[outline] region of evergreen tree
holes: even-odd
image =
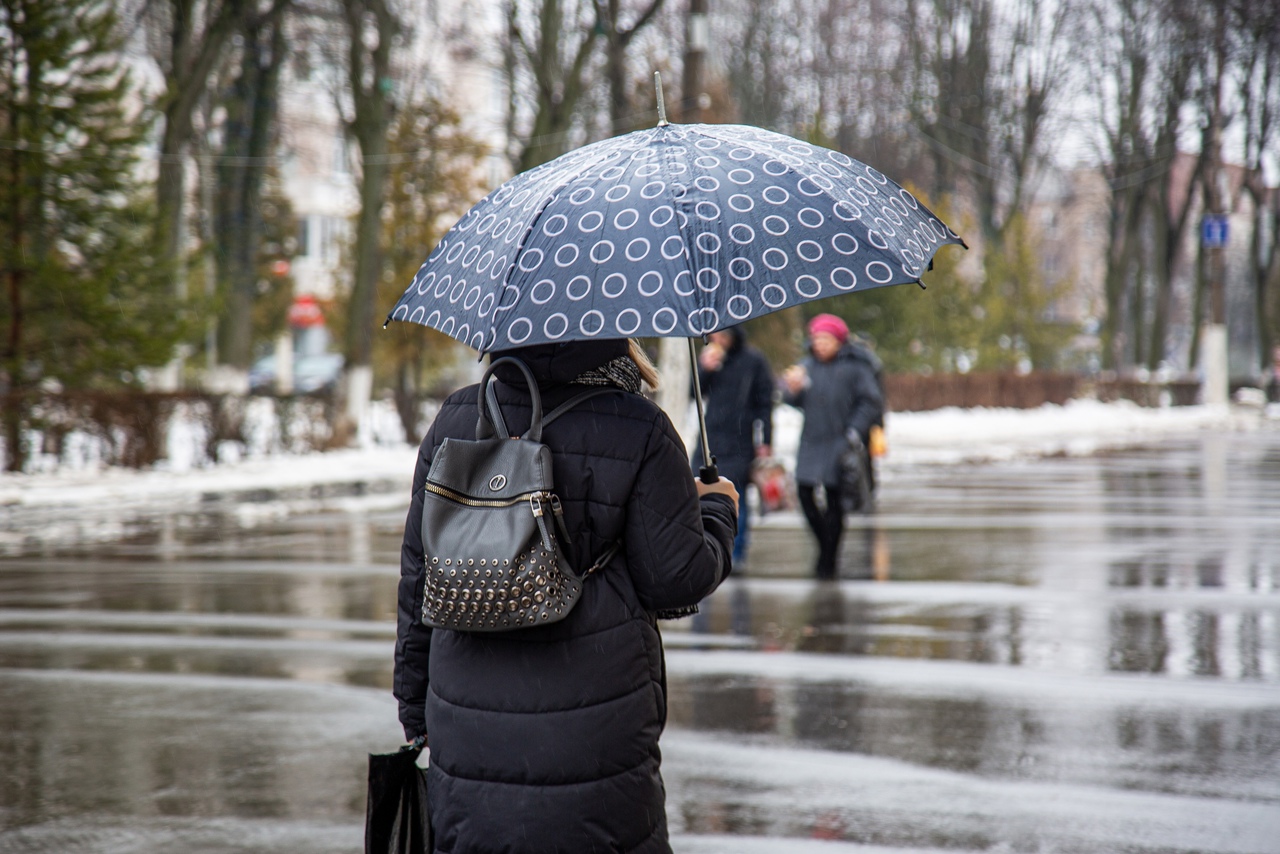
[[[121,64],[121,39],[113,6],[96,0],[0,0],[0,205],[0,391],[8,396],[3,408],[7,468],[21,470],[25,457],[22,439],[33,392],[52,383],[65,388],[107,388],[138,384],[138,367],[166,363],[179,336],[179,315],[153,255],[154,214],[139,180],[139,155],[148,129],[131,78]]]

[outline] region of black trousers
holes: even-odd
[[[814,568],[815,576],[821,579],[831,579],[836,578],[840,544],[843,532],[844,515],[839,487],[825,486],[825,506],[820,508],[815,499],[816,485],[798,484],[797,489],[799,501],[807,522],[817,541],[818,553]]]

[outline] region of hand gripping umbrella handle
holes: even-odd
[[[713,484],[719,481],[718,471],[715,457],[710,454],[698,368],[696,349],[693,338],[689,338],[688,342],[691,364],[703,460],[708,463],[700,467],[699,478],[703,484]]]

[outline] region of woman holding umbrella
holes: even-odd
[[[419,528],[425,479],[433,456],[446,438],[469,439],[475,435],[478,386],[465,387],[447,398],[421,446],[403,544],[394,686],[405,736],[430,738],[429,808],[437,851],[465,852],[669,852],[658,739],[666,719],[665,666],[654,614],[692,606],[715,589],[730,572],[739,494],[731,482],[700,483],[689,472],[685,450],[668,417],[640,393],[642,381],[656,387],[658,375],[639,347],[625,338],[540,345],[493,353],[493,357],[516,356],[529,366],[549,410],[590,386],[618,388],[621,393],[593,396],[547,426],[541,440],[552,450],[554,479],[574,548],[584,566],[620,539],[621,551],[601,569],[584,580],[581,600],[560,623],[491,634],[428,628],[422,623],[423,545]],[[494,389],[510,433],[523,434],[532,416],[531,401],[517,370],[498,365]]]
[[[403,551],[395,687],[406,735],[431,737],[430,810],[440,851],[669,852],[657,744],[667,713],[664,668],[654,613],[695,604],[729,573],[738,494],[709,464],[693,481],[683,447],[668,418],[636,391],[648,369],[632,337],[700,337],[797,304],[876,287],[919,281],[938,247],[962,241],[900,185],[848,156],[758,128],[669,124],[663,117],[656,128],[587,145],[512,178],[468,211],[435,246],[387,318],[427,326],[493,356],[516,352],[530,365],[549,408],[573,396],[573,385],[611,383],[628,393],[594,397],[550,424],[541,439],[554,452],[553,474],[577,554],[594,556],[619,537],[624,551],[586,583],[581,601],[560,624],[485,637],[425,628],[415,617],[422,596],[421,545],[415,526],[426,468],[442,439],[475,434],[476,386],[449,397],[422,446]],[[512,432],[525,428],[532,410],[521,389],[498,375],[497,401],[513,408]],[[704,423],[700,432],[704,460],[713,459]]]

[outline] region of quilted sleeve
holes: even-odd
[[[425,732],[425,699],[429,680],[428,663],[432,631],[421,622],[420,604],[423,596],[424,564],[420,524],[423,502],[423,489],[436,440],[438,419],[428,432],[421,445],[415,470],[411,503],[406,521],[401,556],[401,573],[398,588],[397,638],[394,657],[393,694],[399,703],[399,718],[408,741]]]
[[[650,611],[680,608],[696,604],[713,591],[731,570],[731,551],[738,524],[732,503],[726,496],[710,495],[699,499],[683,445],[665,413],[658,411],[648,437],[634,486],[627,502],[625,544],[628,565],[640,603]]]

